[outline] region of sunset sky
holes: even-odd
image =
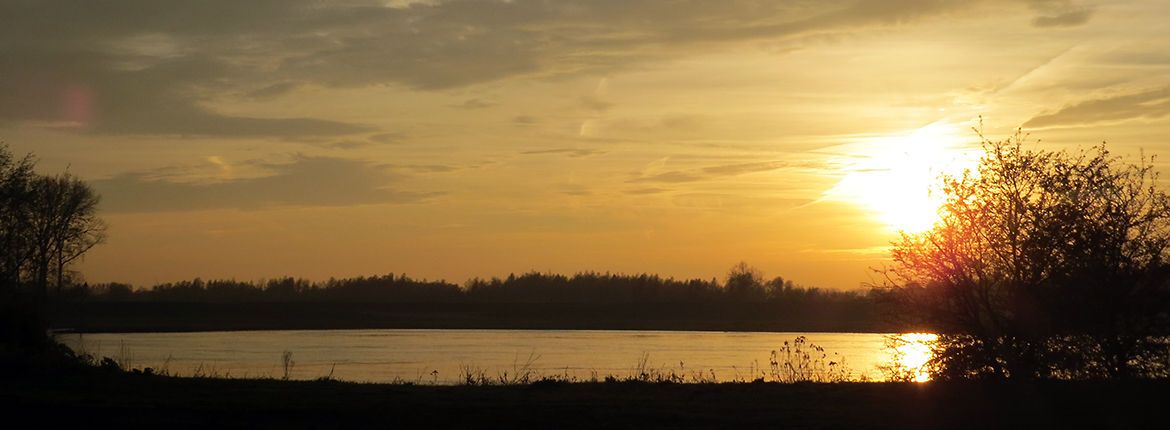
[[[571,273],[585,270],[716,278],[740,260],[810,287],[859,288],[884,261],[898,229],[929,225],[932,207],[925,188],[934,176],[970,164],[980,115],[988,137],[1002,138],[1021,126],[1050,149],[1107,142],[1118,155],[1170,154],[1170,1],[963,0],[801,1],[416,1],[226,0],[222,1],[0,1],[0,138],[17,153],[35,152],[42,173],[69,171],[88,180],[102,195],[109,242],[93,250],[79,268],[90,282],[121,281],[144,285],[196,277],[250,280],[287,275],[320,279],[392,272],[456,282],[531,270]]]

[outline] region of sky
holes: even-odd
[[[1037,149],[1078,148],[1103,142],[1123,157],[1170,153],[1170,2],[1151,0],[632,1],[624,0],[507,1],[221,0],[176,3],[148,0],[0,2],[0,136],[15,153],[35,153],[41,173],[70,172],[88,181],[102,195],[101,214],[109,226],[107,242],[91,251],[78,268],[89,282],[159,283],[197,277],[254,280],[288,275],[312,279],[393,273],[454,282],[530,271],[652,273],[679,278],[719,278],[739,260],[806,286],[852,289],[874,282],[899,231],[929,225],[937,175],[959,171],[978,157],[979,127],[988,138],[1001,139],[1022,128]]]

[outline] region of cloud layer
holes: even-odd
[[[648,183],[673,184],[695,182],[735,176],[752,173],[764,172],[789,167],[789,163],[778,161],[768,161],[766,162],[757,162],[711,166],[699,169],[685,170],[674,170],[662,172],[644,173],[626,182],[632,183]]]
[[[315,0],[205,1],[175,4],[144,0],[90,1],[0,1],[0,16],[15,17],[0,28],[0,121],[36,122],[94,133],[138,135],[190,135],[244,137],[336,136],[372,132],[372,127],[333,119],[224,114],[210,106],[240,100],[272,100],[305,86],[334,87],[398,85],[421,90],[443,90],[516,77],[537,78],[610,71],[751,42],[774,43],[830,34],[844,34],[867,28],[893,26],[964,10],[979,2],[952,0],[828,1],[820,2],[568,0],[553,2],[532,0],[407,2],[388,7],[381,1],[341,0],[326,2]],[[1038,14],[1036,26],[1064,26],[1085,23],[1092,13],[1067,1],[1029,1]],[[471,98],[460,107],[483,108],[493,103]],[[586,99],[596,111],[609,105]]]
[[[207,183],[180,182],[158,178],[148,173],[128,173],[92,183],[103,197],[102,210],[112,212],[154,212],[235,208],[250,209],[280,206],[343,206],[364,204],[408,203],[417,202],[437,194],[397,190],[391,187],[400,178],[385,167],[361,161],[337,158],[301,156],[286,164],[263,164],[259,166],[272,173],[266,176]]]
[[[1083,101],[1065,106],[1053,112],[1036,116],[1023,125],[1028,128],[1038,128],[1087,125],[1122,121],[1141,118],[1154,119],[1170,115],[1170,87],[1168,87]]]

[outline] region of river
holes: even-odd
[[[427,384],[451,384],[463,382],[467,376],[489,380],[550,377],[581,381],[610,376],[620,379],[639,376],[670,377],[686,382],[773,379],[784,372],[785,363],[807,363],[819,377],[835,375],[854,380],[883,380],[886,374],[878,367],[896,362],[913,368],[929,357],[929,336],[911,334],[894,336],[868,333],[786,333],[663,331],[554,330],[422,330],[378,329],[374,330],[297,330],[161,333],[59,334],[58,339],[80,352],[113,358],[125,367],[152,369],[180,376],[311,379],[326,377],[353,382],[407,382]],[[905,340],[896,348],[889,348],[890,338]],[[773,369],[772,351],[777,351],[778,372]]]

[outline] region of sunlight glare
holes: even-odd
[[[838,184],[826,192],[826,197],[839,199],[865,208],[876,218],[892,230],[916,233],[930,229],[939,219],[938,210],[945,200],[938,181],[942,175],[960,175],[965,169],[973,167],[979,152],[964,144],[956,134],[954,125],[936,122],[905,135],[870,140],[858,143],[859,147],[849,151],[849,157],[833,160],[845,174]]]
[[[894,348],[900,367],[910,371],[914,382],[926,382],[931,379],[925,365],[933,357],[932,345],[938,338],[937,334],[925,333],[907,333],[899,336],[899,344]]]

